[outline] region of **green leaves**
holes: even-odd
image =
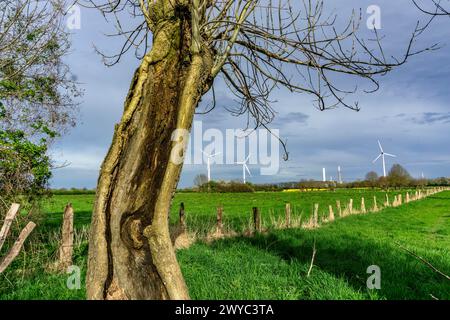
[[[4,130],[0,130],[0,193],[8,193],[23,194],[32,197],[41,195],[45,190],[51,175],[51,164],[49,156],[47,154],[47,136],[53,137],[57,134],[41,123],[34,124],[35,130],[40,132],[43,137],[37,142],[33,142],[25,132],[21,130],[14,130],[10,129]]]

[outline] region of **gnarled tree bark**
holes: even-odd
[[[180,141],[172,141],[173,133],[178,129],[190,130],[195,110],[202,95],[211,87],[212,56],[208,51],[193,51],[191,45],[191,21],[189,10],[182,11],[178,6],[177,10],[166,8],[152,11],[151,21],[154,25],[153,49],[145,57],[135,74],[125,105],[124,113],[120,123],[116,127],[112,145],[101,168],[91,229],[87,281],[87,299],[189,299],[189,294],[180,270],[169,235],[168,216],[172,197],[181,172],[182,163],[171,161],[171,153]]]

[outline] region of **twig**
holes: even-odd
[[[315,256],[316,254],[316,240],[314,237],[313,251],[312,255],[311,262],[307,275],[307,277],[309,277],[311,273],[314,263]]]
[[[403,246],[399,243],[394,241],[395,244],[408,253],[412,256],[416,258],[422,262],[434,271],[442,276],[448,280],[450,280],[450,276],[444,273],[435,267],[429,262],[420,256],[416,254],[410,250]]]

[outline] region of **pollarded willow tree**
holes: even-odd
[[[358,31],[361,21],[361,13],[354,11],[345,24],[335,15],[325,15],[323,1],[263,0],[87,0],[82,5],[98,8],[106,17],[115,19],[119,35],[125,37],[125,43],[117,55],[104,56],[108,64],[116,64],[127,51],[134,50],[141,63],[132,80],[121,121],[116,127],[112,144],[101,168],[92,220],[87,278],[87,298],[92,299],[188,299],[189,295],[170,239],[168,217],[171,202],[182,168],[182,163],[171,161],[172,152],[183,142],[181,137],[172,138],[176,129],[190,130],[195,112],[202,97],[212,89],[216,78],[221,77],[241,103],[235,113],[247,115],[254,120],[255,126],[267,127],[274,115],[270,100],[271,91],[284,86],[293,93],[305,93],[313,96],[316,107],[322,110],[341,105],[358,111],[358,105],[348,103],[345,98],[357,89],[345,89],[340,86],[342,76],[370,83],[375,91],[378,87],[377,76],[385,74],[418,52],[412,50],[412,43],[424,29],[417,25],[400,59],[388,58],[382,49],[376,30],[370,40],[361,38]],[[121,27],[132,23],[136,25],[127,29]]]

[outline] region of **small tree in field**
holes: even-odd
[[[313,104],[321,110],[342,106],[359,111],[358,103],[350,103],[344,98],[355,89],[341,86],[343,77],[357,81],[366,80],[378,89],[378,77],[405,63],[410,56],[418,53],[411,48],[414,41],[423,30],[419,25],[413,32],[403,55],[399,59],[391,58],[383,51],[377,31],[368,42],[357,33],[362,18],[356,13],[348,18],[345,24],[338,25],[338,17],[325,14],[323,1],[263,0],[91,0],[79,1],[87,6],[98,8],[104,16],[116,19],[119,36],[124,36],[125,44],[117,54],[103,55],[109,66],[119,62],[124,53],[134,49],[141,62],[132,79],[121,122],[117,125],[110,149],[101,167],[91,228],[87,277],[87,296],[91,299],[187,299],[189,295],[170,239],[168,217],[171,201],[181,173],[187,138],[199,102],[209,91],[214,100],[214,85],[219,77],[240,102],[234,113],[248,116],[249,125],[268,127],[275,114],[270,100],[273,89],[284,88],[291,92],[312,95]],[[130,22],[136,25],[130,29],[121,29]]]
[[[365,177],[365,180],[369,183],[370,187],[374,188],[377,184],[379,178],[378,174],[374,171],[371,171],[367,173]]]
[[[389,185],[393,187],[404,187],[409,186],[412,180],[412,178],[408,171],[403,167],[399,164],[394,164],[390,170],[387,178],[388,180]]]
[[[194,184],[196,187],[200,187],[208,183],[208,179],[206,175],[202,174],[198,174],[194,179]]]

